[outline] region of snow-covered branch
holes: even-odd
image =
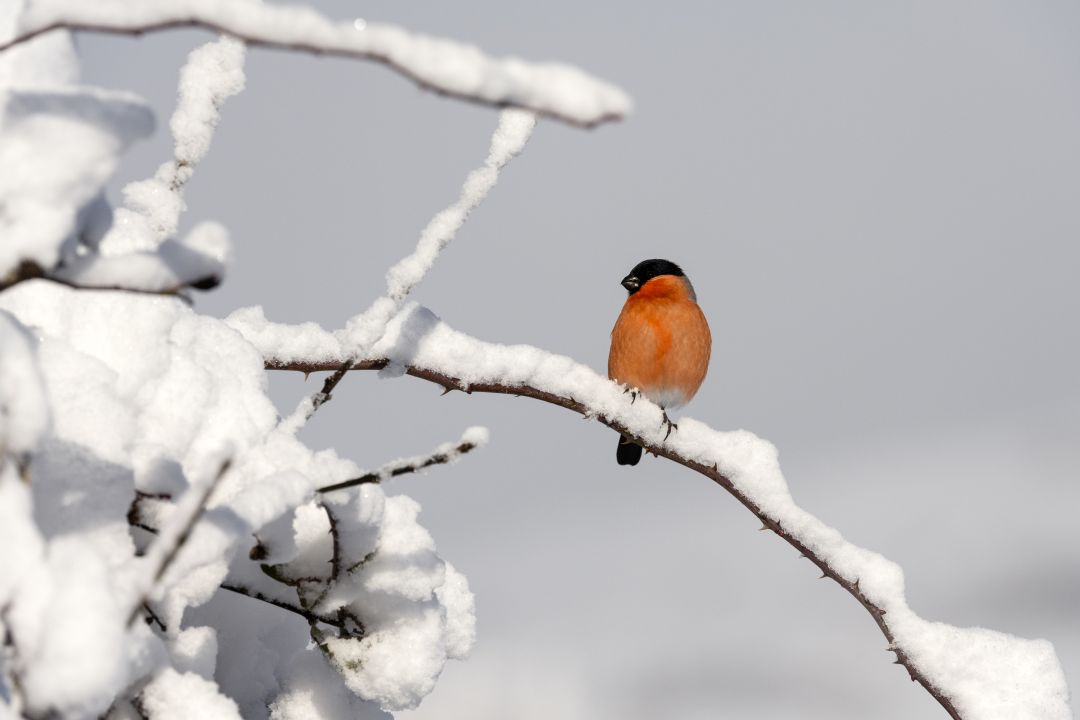
[[[96,91],[58,93],[43,81],[43,89],[21,88],[6,99],[0,87],[0,159],[9,171],[0,183],[0,196],[10,208],[0,222],[9,241],[0,253],[0,290],[40,276],[75,288],[121,290],[154,294],[174,294],[186,288],[209,289],[221,282],[229,249],[227,231],[219,223],[201,222],[184,237],[177,236],[185,185],[208,150],[223,102],[244,87],[244,44],[225,36],[196,49],[180,72],[177,107],[170,123],[174,139],[174,157],[162,165],[153,177],[124,187],[125,206],[112,210],[100,187],[120,148],[148,131],[146,111],[131,97],[118,98]],[[54,178],[52,183],[34,182],[37,175]],[[102,112],[106,102],[115,106],[115,112]],[[58,63],[54,53],[40,61]],[[12,58],[0,56],[0,65]]]
[[[618,88],[565,64],[531,63],[515,58],[493,59],[475,47],[454,41],[412,33],[396,26],[354,21],[334,22],[308,8],[221,0],[178,0],[135,4],[118,0],[96,0],[92,3],[74,3],[55,0],[34,2],[22,21],[20,33],[0,45],[1,52],[57,29],[126,34],[138,34],[181,27],[199,27],[242,40],[249,45],[360,59],[382,63],[428,90],[459,99],[491,105],[519,107],[575,125],[590,127],[626,116],[631,106],[628,96]]]
[[[503,168],[524,149],[535,126],[535,115],[518,110],[504,110],[500,115],[498,125],[492,136],[488,155],[483,165],[470,173],[464,181],[459,196],[452,204],[435,215],[423,230],[413,251],[389,269],[386,275],[386,294],[374,301],[367,309],[350,320],[346,330],[349,334],[349,342],[358,352],[362,352],[383,337],[387,325],[398,312],[412,291],[430,271],[440,253],[453,239],[458,231],[495,185]]]
[[[631,402],[624,389],[572,360],[528,346],[509,347],[483,342],[453,330],[424,308],[412,304],[394,319],[385,336],[353,369],[412,375],[451,390],[525,396],[551,403],[593,418],[642,444],[648,451],[701,473],[728,491],[760,520],[764,528],[775,532],[861,603],[878,625],[899,662],[956,720],[1003,720],[1017,718],[1069,718],[1068,692],[1060,665],[1049,641],[1026,640],[983,628],[959,628],[922,619],[906,605],[902,568],[882,556],[846,541],[841,534],[795,504],[779,468],[776,448],[746,431],[718,432],[693,419],[681,419],[678,431],[665,438],[660,408],[646,401]],[[320,331],[311,326],[293,328],[264,322],[257,328],[251,315],[238,314],[230,322],[264,352],[266,368],[310,372],[333,369],[347,352],[347,334]]]

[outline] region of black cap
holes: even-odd
[[[638,263],[620,283],[632,294],[648,281],[661,275],[684,276],[682,269],[673,262],[662,259],[650,259]]]

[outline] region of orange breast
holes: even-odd
[[[688,402],[698,390],[706,375],[711,351],[711,334],[703,312],[691,297],[681,277],[663,276],[649,281],[639,291],[628,298],[612,332],[612,340],[608,366],[609,377],[619,382],[639,389],[650,399],[665,407],[673,407]]]

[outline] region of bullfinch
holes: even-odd
[[[675,425],[667,418],[666,410],[684,405],[694,396],[705,378],[711,353],[711,333],[691,283],[679,266],[667,260],[651,259],[638,263],[621,282],[629,294],[613,329],[608,364],[608,378],[627,386],[629,392],[642,395],[662,407],[669,434]],[[619,465],[637,465],[642,454],[642,447],[623,435],[616,450]]]

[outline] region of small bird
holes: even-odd
[[[666,410],[684,405],[694,396],[705,378],[711,353],[711,332],[692,285],[680,267],[669,260],[651,259],[639,262],[621,282],[629,294],[613,329],[608,364],[609,378],[628,387],[636,400],[638,392],[660,406],[664,412],[664,422],[668,427],[668,434],[677,427],[667,416]],[[623,435],[616,450],[619,465],[637,465],[642,454],[642,447]]]

